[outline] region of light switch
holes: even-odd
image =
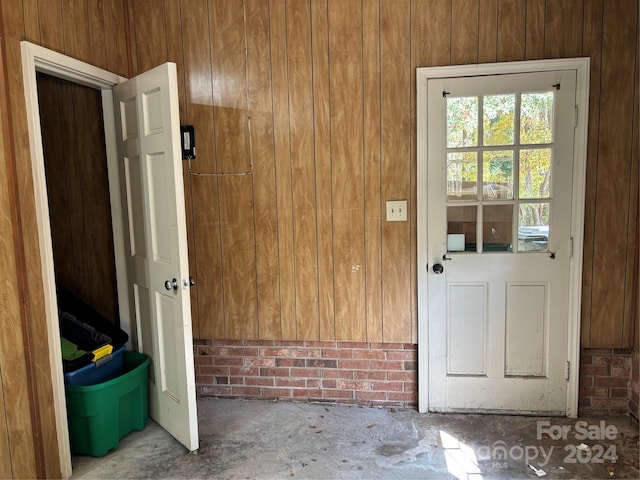
[[[406,200],[399,200],[395,201],[386,201],[386,218],[388,222],[395,221],[407,221],[407,204]]]

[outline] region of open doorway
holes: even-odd
[[[42,73],[96,90],[102,102],[104,148],[107,160],[108,188],[118,306],[111,304],[111,310],[119,315],[120,327],[130,335],[131,349],[150,355],[149,390],[149,415],[191,451],[198,449],[198,440],[189,291],[189,280],[179,126],[176,64],[165,64],[129,80],[85,63],[23,40],[21,44],[25,95],[43,284],[56,429],[62,477],[71,476],[71,459],[62,368],[56,293],[56,278],[50,217],[38,96],[37,74]],[[83,287],[91,298],[91,289]]]

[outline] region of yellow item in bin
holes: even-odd
[[[96,361],[101,358],[112,353],[113,349],[113,347],[111,344],[107,344],[91,352],[94,356],[92,361]]]

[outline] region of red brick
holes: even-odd
[[[299,377],[305,377],[318,378],[322,376],[322,369],[304,368],[292,368],[290,376],[294,378]]]
[[[627,387],[629,379],[628,378],[610,377],[605,377],[596,376],[594,379],[594,387]]]
[[[239,366],[243,365],[243,358],[239,357],[234,357],[218,356],[214,358],[214,365],[219,366]]]
[[[335,341],[305,341],[304,344],[306,347],[315,348],[335,348],[337,344]]]
[[[387,354],[387,359],[390,360],[416,360],[416,356],[415,352],[411,351],[388,351]]]
[[[608,366],[611,364],[612,358],[609,356],[594,355],[593,358],[593,365],[604,365]]]
[[[613,351],[611,348],[586,348],[582,349],[583,354],[598,355],[611,355]]]
[[[320,358],[320,349],[297,348],[294,349],[292,349],[291,354],[293,357],[306,358]]]
[[[611,369],[611,376],[614,377],[623,377],[628,379],[630,376],[631,371],[630,367],[626,366],[612,366]]]
[[[404,370],[411,371],[417,371],[417,362],[415,361],[405,361],[404,364]]]
[[[589,365],[585,366],[580,366],[580,375],[600,375],[604,376],[609,374],[609,370],[607,366],[596,366]]]
[[[231,392],[232,394],[237,395],[257,397],[261,396],[260,395],[260,387],[237,386],[233,386]]]
[[[275,365],[278,367],[305,367],[305,359],[301,358],[275,358]]]
[[[352,399],[354,398],[354,392],[351,390],[327,389],[322,389],[322,398],[329,399],[327,398],[338,399],[343,399],[347,398]]]
[[[294,379],[290,378],[275,378],[275,387],[305,387],[305,379],[298,378]]]
[[[201,339],[199,339],[193,338],[193,345],[196,346],[201,345],[205,345],[207,344],[207,340]]]
[[[371,369],[376,370],[404,370],[404,362],[400,361],[390,361],[372,360],[371,365]]]
[[[579,386],[582,387],[592,387],[593,385],[593,376],[589,375],[580,375]]]
[[[347,360],[339,359],[338,362],[338,368],[343,369],[351,369],[368,370],[371,368],[371,364],[369,360]]]
[[[370,382],[366,381],[339,380],[337,380],[337,388],[341,389],[362,390],[370,390]]]
[[[231,355],[238,356],[242,356],[246,357],[257,356],[259,355],[259,349],[257,348],[249,348],[246,347],[242,348],[233,348],[229,349]]]
[[[579,408],[586,407],[590,407],[591,405],[591,398],[584,398],[580,397],[579,399],[579,403],[578,404]]]
[[[322,390],[320,389],[294,389],[292,393],[295,398],[309,398],[318,397],[318,398],[322,396]]]
[[[213,384],[215,376],[201,375],[197,375],[196,374],[195,379],[196,384],[203,385],[209,385]]]
[[[244,340],[244,345],[248,346],[263,347],[267,347],[275,345],[273,340]]]
[[[306,387],[309,388],[320,388],[321,384],[321,380],[317,379],[306,379]]]
[[[366,342],[338,342],[337,344],[337,348],[344,349],[344,348],[351,349],[366,349],[370,348],[370,344]]]
[[[286,388],[281,389],[275,388],[263,388],[262,393],[263,396],[268,397],[291,397],[291,390]]]
[[[417,372],[413,371],[402,371],[400,372],[387,372],[387,380],[393,381],[397,381],[416,382],[417,380]]]
[[[411,382],[404,382],[404,391],[407,392],[417,392],[417,383]]]
[[[225,386],[213,385],[203,386],[202,391],[203,395],[210,395],[214,396],[219,395],[227,395],[231,394],[231,387],[226,385]]]
[[[615,398],[623,397],[628,398],[628,389],[624,388],[611,388],[610,391],[610,397]]]
[[[199,370],[201,374],[206,375],[229,375],[230,373],[230,367],[199,367]]]
[[[403,349],[404,345],[405,344],[399,343],[391,343],[377,342],[373,342],[372,341],[370,349],[385,350],[390,350],[394,349],[399,350]]]
[[[403,391],[403,382],[372,382],[372,390],[389,391]]]
[[[275,359],[273,358],[247,358],[245,359],[244,360],[244,364],[248,366],[261,366],[266,367],[275,366]]]
[[[408,350],[414,350],[416,353],[417,355],[417,349],[418,345],[416,344],[412,344],[408,343],[410,344],[403,344],[403,349]]]
[[[279,340],[275,342],[274,341],[274,345],[286,346],[293,347],[302,347],[306,346],[304,341],[290,340]]]
[[[195,356],[194,359],[194,364],[197,365],[213,365],[213,357],[203,356]]]
[[[215,384],[220,385],[227,385],[231,382],[229,382],[229,377],[225,376],[216,376],[215,379]]]
[[[593,355],[581,354],[580,359],[580,365],[592,365],[593,363]]]
[[[611,358],[611,365],[620,366],[630,366],[631,364],[631,357],[628,355],[621,355],[619,356],[615,356]]]
[[[366,359],[385,360],[385,352],[380,350],[353,350],[353,359]]]
[[[386,400],[387,395],[386,392],[376,391],[355,391],[355,399],[362,400]]]
[[[353,357],[353,351],[350,349],[322,349],[321,356],[324,358],[336,358],[334,359],[343,358],[349,359]]]
[[[290,349],[286,348],[261,348],[260,351],[260,355],[263,356],[289,357],[290,353]]]
[[[602,398],[592,398],[591,403],[592,401],[592,406],[596,408],[600,407],[605,408],[623,408],[627,407],[628,399],[624,398],[613,398],[615,399],[609,398],[606,399]]]
[[[353,378],[357,380],[386,380],[388,373],[384,371],[354,371],[353,374]]]
[[[290,377],[290,368],[275,368],[265,367],[260,369],[260,376],[265,377],[271,376],[276,377]]]
[[[349,379],[353,379],[355,374],[360,372],[355,372],[348,370],[333,369],[323,370],[323,378],[336,378]]]
[[[336,380],[323,380],[322,385],[323,388],[337,388],[337,384]]]
[[[259,368],[257,367],[241,366],[243,367],[230,367],[230,375],[253,376],[258,376],[259,374]]]
[[[337,361],[334,359],[332,359],[306,358],[308,359],[305,359],[306,367],[329,368],[337,368]]]
[[[229,377],[229,383],[233,385],[243,385],[245,384],[245,380],[244,377]]]
[[[589,397],[593,397],[608,398],[609,394],[609,388],[579,388],[579,398]]]
[[[388,395],[388,399],[393,401],[412,402],[416,402],[417,400],[417,396],[415,393],[395,392],[389,392]]]
[[[272,378],[256,377],[247,377],[245,380],[245,384],[247,385],[262,386],[273,386],[274,384],[274,379]]]

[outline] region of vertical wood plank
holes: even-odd
[[[105,35],[105,25],[103,5],[103,0],[96,0],[87,3],[90,43],[90,48],[92,64],[104,69],[108,69],[106,46],[107,41],[111,41]]]
[[[67,0],[62,10],[63,18],[64,53],[70,56],[86,62],[91,62],[91,57],[89,31],[89,25],[85,0]]]
[[[452,11],[451,16],[451,64],[474,64],[478,62],[479,42],[479,34],[478,30],[479,18],[479,5],[478,1],[461,0],[452,0],[451,7]]]
[[[594,243],[591,337],[591,345],[597,347],[623,344],[625,275],[607,275],[611,267],[626,259],[628,249],[627,232],[630,188],[630,156],[632,144],[633,93],[634,87],[631,82],[620,82],[620,78],[634,78],[635,73],[636,23],[635,9],[638,2],[629,0],[615,4],[620,10],[610,8],[603,11],[602,73],[601,77],[600,118],[599,140]]]
[[[381,156],[382,200],[407,199],[410,194],[410,130],[410,90],[411,86],[410,53],[410,2],[406,1],[381,0],[381,27],[380,32],[381,54]],[[411,289],[409,276],[410,268],[410,226],[408,222],[392,222],[382,221],[382,280],[383,302],[383,340],[393,342],[411,342]],[[412,206],[408,205],[408,209],[412,211]]]
[[[319,340],[318,286],[317,223],[315,179],[315,164],[313,138],[313,93],[311,35],[311,13],[309,0],[289,0],[286,5],[287,25],[289,85],[289,115],[292,174],[292,186],[294,221],[294,242],[297,340]]]
[[[0,368],[0,478],[13,478],[12,471],[12,463],[9,440],[9,431],[7,421],[8,414],[5,408],[4,389],[2,382],[1,367]]]
[[[334,268],[336,339],[366,341],[364,261],[363,142],[362,40],[362,2],[328,0],[330,79],[331,150],[332,158],[332,189],[334,213]]]
[[[331,188],[327,188],[331,183],[331,150],[330,137],[331,133],[329,104],[330,100],[328,38],[327,0],[311,0],[312,31],[313,107],[314,117],[315,181],[317,200],[318,269],[319,307],[319,334],[321,340],[335,340],[333,246],[333,217]]]
[[[218,200],[218,183],[216,177],[192,175],[192,204],[199,207],[193,209],[194,237],[198,294],[197,297],[199,330],[201,338],[224,338],[225,334],[221,246]],[[193,125],[198,132],[203,132],[197,139],[198,157],[192,164],[195,174],[204,174],[216,172],[214,135],[203,133],[214,131],[211,53],[209,42],[201,39],[209,39],[208,6],[206,0],[196,2],[192,2],[186,7],[183,3],[181,11],[184,52],[184,60],[186,96],[186,110],[187,122]]]
[[[381,102],[380,55],[380,2],[377,0],[363,3],[363,22],[364,128],[365,188],[365,242],[366,264],[366,302],[367,340],[371,342],[379,342],[383,341],[382,328],[382,264],[381,260],[382,242],[380,147],[381,141]]]
[[[164,8],[158,8],[157,2],[149,2],[145,0],[133,0],[133,20],[135,27],[134,31],[136,43],[137,62],[140,73],[147,71],[154,67],[164,63],[167,59],[167,25]]]
[[[479,29],[478,62],[483,63],[497,62],[498,6],[498,0],[479,0]]]
[[[591,311],[592,301],[594,245],[597,177],[598,167],[599,138],[601,81],[602,39],[602,28],[603,0],[599,1],[586,2],[583,35],[583,55],[590,57],[589,123],[588,128],[585,197],[584,237],[583,254],[583,265],[581,318],[581,346],[586,347],[591,347],[591,323],[592,315]]]
[[[275,170],[273,127],[273,103],[271,77],[270,35],[269,26],[269,3],[262,0],[246,0],[247,20],[247,48],[249,113],[251,120],[251,162],[253,166],[253,184],[255,199],[254,211],[256,230],[256,255],[258,334],[260,339],[280,339],[282,335],[281,328],[279,276],[278,267],[278,248]]]
[[[526,12],[524,0],[498,0],[497,51],[497,61],[519,61],[524,59],[525,41],[525,18]]]
[[[125,77],[131,77],[132,73],[129,68],[127,53],[127,26],[123,0],[104,0],[103,7],[105,26],[105,42],[108,70]],[[39,5],[50,2],[40,2]]]
[[[125,47],[127,50],[127,59],[129,70],[129,76],[133,77],[141,72],[139,68],[138,61],[135,28],[135,19],[134,4],[132,0],[123,0],[123,24],[125,31],[125,35],[124,39],[126,40]]]
[[[286,13],[284,1],[270,1],[271,56],[272,70],[274,140],[277,194],[278,240],[280,275],[280,290],[282,337],[286,339],[296,339],[295,308],[295,282],[293,232],[293,216],[290,150],[288,78],[287,64],[288,48],[286,34]]]
[[[61,0],[38,1],[38,16],[40,20],[40,33],[41,45],[47,48],[60,52],[64,52],[64,42],[62,18],[62,11]]]
[[[526,21],[525,60],[533,60],[542,59],[544,55],[545,27],[545,22],[546,0],[526,0]]]
[[[416,65],[425,67],[450,65],[451,59],[451,5],[450,0],[413,0],[412,5],[412,52],[415,52]]]
[[[584,13],[584,8],[590,8],[589,3],[598,3],[598,0],[566,0],[558,2],[546,2],[546,12],[544,58],[557,58],[578,56],[582,50],[582,32]],[[617,7],[614,9],[621,12]],[[611,7],[615,6],[611,3]]]
[[[40,31],[37,0],[22,0],[23,6],[25,24],[24,28],[25,30],[25,40],[38,44],[40,43]]]

